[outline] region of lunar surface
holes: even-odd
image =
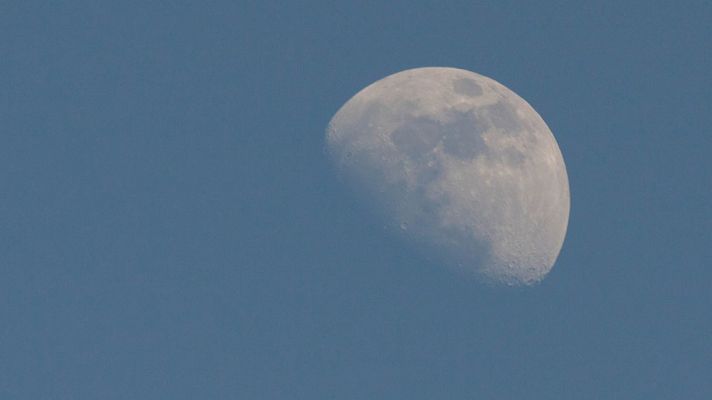
[[[355,95],[332,118],[326,132],[327,149],[338,171],[396,232],[444,264],[472,273],[488,282],[512,285],[533,284],[544,278],[555,262],[563,243],[568,223],[570,200],[567,174],[561,152],[551,131],[536,111],[525,101],[506,87],[491,79],[469,71],[451,68],[418,68],[397,73],[375,82]]]

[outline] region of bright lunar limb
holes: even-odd
[[[326,134],[327,149],[338,170],[395,230],[419,246],[437,254],[445,263],[464,271],[472,272],[486,281],[511,285],[531,284],[540,281],[550,271],[562,247],[568,223],[570,199],[566,168],[557,143],[548,126],[531,106],[508,88],[489,78],[466,70],[439,67],[406,70],[377,81],[359,92],[340,109],[329,123]]]

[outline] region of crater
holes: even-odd
[[[519,117],[516,113],[516,109],[508,103],[501,101],[497,103],[483,108],[483,115],[487,117],[495,128],[503,130],[509,133],[519,132],[522,128],[522,124]]]
[[[460,159],[471,159],[475,157],[480,153],[486,151],[487,147],[482,135],[488,128],[482,121],[477,119],[473,113],[461,113],[451,122],[443,126],[443,132],[445,132],[443,139],[443,143],[445,152]]]
[[[509,165],[520,166],[524,163],[526,157],[524,153],[518,149],[514,148],[509,148],[503,152],[502,156],[505,163]]]
[[[442,166],[440,162],[434,157],[430,162],[426,163],[418,170],[417,181],[418,185],[422,186],[426,186],[435,181],[442,175]]]
[[[414,160],[422,160],[439,142],[443,135],[443,130],[441,125],[436,121],[426,118],[416,118],[405,123],[392,132],[391,139],[394,144],[398,149],[409,157]]]
[[[473,97],[482,95],[483,91],[481,87],[472,79],[465,78],[461,78],[453,81],[453,87],[455,92],[462,95]]]

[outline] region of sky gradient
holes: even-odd
[[[712,399],[712,189],[712,111],[712,7],[709,2],[622,2],[342,2],[141,2],[26,2],[0,4],[0,337],[0,397],[4,399],[546,399]],[[556,265],[540,286],[515,289],[489,288],[420,257],[415,250],[388,235],[337,181],[324,151],[324,129],[336,110],[361,88],[394,72],[422,66],[450,66],[474,71],[499,81],[527,100],[542,116],[555,135],[565,159],[571,191],[571,211],[567,237]]]

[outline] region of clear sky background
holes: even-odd
[[[0,6],[0,399],[712,399],[712,138],[712,4],[706,1],[543,2],[467,1],[281,2],[13,1]],[[421,258],[414,249],[388,236],[336,181],[324,152],[324,127],[340,106],[365,85],[400,70],[424,66],[458,66],[493,78],[520,94],[543,116],[557,138],[567,164],[573,201],[568,234],[555,268],[538,287],[514,289],[486,287]]]

